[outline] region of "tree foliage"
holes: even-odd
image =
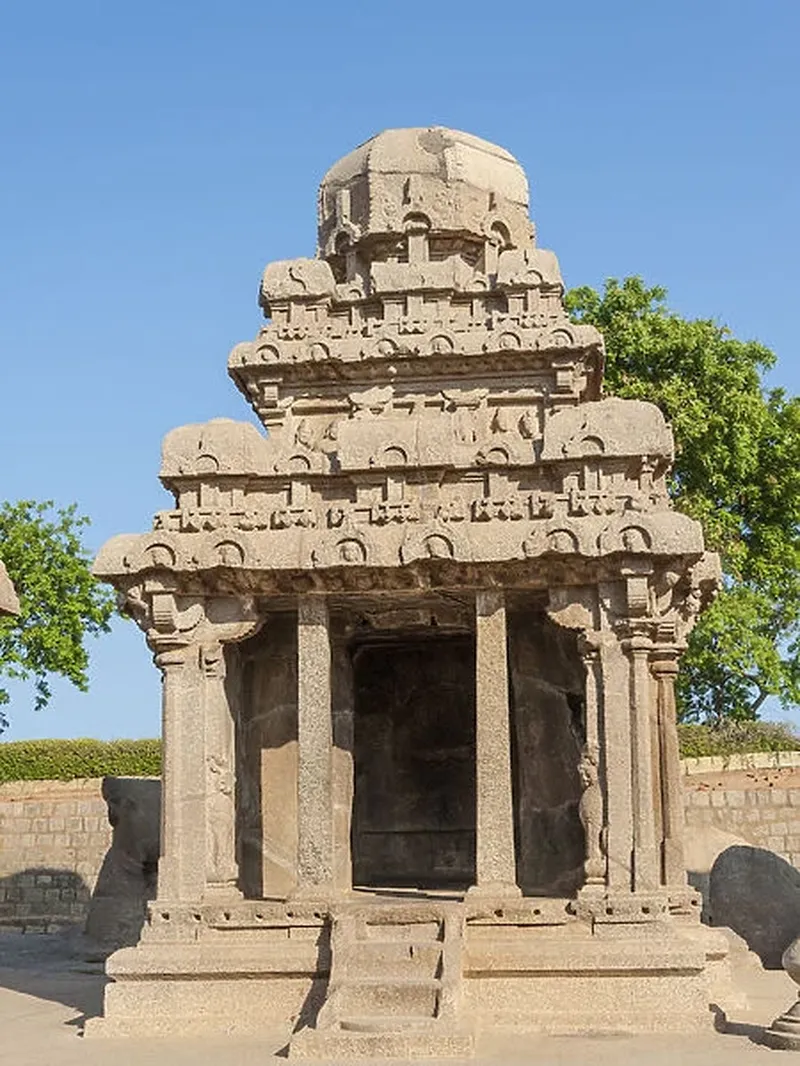
[[[79,514],[75,505],[56,510],[52,502],[27,501],[0,503],[0,554],[18,594],[21,608],[19,617],[0,617],[0,677],[33,681],[36,709],[46,706],[51,696],[48,680],[51,675],[62,675],[84,692],[88,687],[86,637],[108,631],[115,603],[114,594],[94,579],[90,571],[90,558],[81,541],[81,531],[90,521]],[[0,733],[8,724],[1,707],[9,701],[8,691],[0,686]]]
[[[690,639],[679,682],[679,696],[684,720],[754,719],[767,697],[776,696],[786,707],[800,702],[800,399],[766,387],[762,375],[776,363],[776,356],[760,343],[735,339],[727,328],[709,320],[687,320],[667,309],[665,289],[646,286],[640,278],[608,279],[602,294],[587,286],[570,291],[566,304],[575,320],[594,324],[604,333],[607,351],[606,392],[656,403],[673,426],[677,451],[670,489],[676,508],[702,522],[708,547],[721,553],[725,586],[711,607],[703,614]]]

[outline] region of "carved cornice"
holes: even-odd
[[[235,529],[221,529],[211,532],[183,533],[160,530],[148,534],[119,536],[106,543],[95,563],[94,572],[100,578],[127,577],[157,571],[184,573],[292,570],[347,566],[398,567],[418,559],[446,559],[469,564],[538,559],[617,559],[619,573],[627,576],[628,614],[649,614],[652,596],[646,573],[652,558],[665,557],[697,562],[702,556],[702,537],[699,525],[670,511],[648,521],[639,514],[626,525],[596,517],[531,520],[530,515],[510,509],[503,518],[499,508],[485,521],[486,508],[465,510],[461,522],[451,509],[422,521],[409,521],[412,515],[387,505],[372,505],[369,513],[380,521],[357,521],[342,511],[316,523],[306,519],[292,526],[247,532]]]

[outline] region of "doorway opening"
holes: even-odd
[[[393,635],[373,636],[352,648],[354,691],[354,793],[352,831],[353,882],[360,887],[460,890],[474,883],[476,803],[475,742],[475,643],[472,635]]]

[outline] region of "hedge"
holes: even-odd
[[[682,724],[678,726],[681,757],[720,756],[741,753],[800,750],[800,737],[795,735],[790,725],[759,721],[736,721],[730,720],[715,726],[695,724]]]
[[[97,778],[105,776],[159,776],[161,771],[161,742],[157,739],[101,741],[93,739],[50,739],[10,742],[0,742],[0,783],[18,780],[72,780],[78,778]]]
[[[155,739],[102,741],[91,739],[37,740],[0,743],[0,783],[18,780],[67,780],[108,776],[159,776],[161,771],[161,740]],[[714,727],[695,724],[682,724],[678,726],[680,750],[683,757],[786,750],[800,750],[800,737],[793,734],[791,726],[759,721],[726,722]]]

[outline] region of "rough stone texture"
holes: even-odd
[[[517,835],[519,881],[528,895],[547,895],[553,883],[573,884],[579,871],[583,843],[577,811],[576,728],[570,693],[575,666],[558,643],[570,634],[555,628],[549,639],[533,639],[544,623],[526,614],[517,622],[509,617],[510,632],[518,624],[542,654],[530,679],[518,674],[514,658],[510,664],[517,704],[527,708],[524,715],[514,709],[513,721],[525,723],[526,733],[517,743],[521,756],[514,761],[519,796]],[[65,921],[80,923],[86,919],[91,886],[95,886],[111,840],[100,780],[84,782],[22,782],[0,785],[0,828],[2,832],[2,925],[35,929],[57,928]],[[245,892],[251,897],[288,895],[294,884],[296,835],[296,628],[285,616],[274,616],[252,644],[259,647],[270,634],[269,654],[257,658],[259,676],[267,687],[247,705],[262,708],[273,729],[264,731],[266,719],[252,716],[243,749],[261,757],[257,766],[240,775],[240,788],[252,787],[252,793],[240,809],[242,843],[252,847],[253,856],[242,864],[252,878]],[[696,774],[697,760],[683,760],[685,814],[691,830],[685,844],[690,883],[708,900],[708,878],[715,859],[730,846],[780,839],[779,855],[798,866],[800,853],[790,853],[785,839],[773,837],[776,819],[783,818],[788,832],[800,807],[800,786],[792,766],[779,767],[777,755],[756,755],[718,761],[712,784],[725,803],[711,804],[706,762],[701,775]],[[469,811],[468,763],[454,743],[450,774],[458,770],[459,786],[447,787],[450,737],[447,733],[441,759],[418,760],[416,766],[433,776],[444,808],[458,796],[463,816],[474,826],[474,811]],[[370,753],[359,760],[363,772],[387,751],[382,742],[385,724],[366,743]],[[459,862],[440,845],[435,849],[443,885]],[[361,690],[372,711],[360,721],[371,736],[370,718],[388,713],[378,700],[370,700],[371,684]],[[418,658],[410,674],[424,666],[433,677],[447,673],[446,660],[437,654],[438,671]],[[745,807],[741,806],[740,765],[752,776]],[[274,822],[261,833],[261,794],[264,812],[275,812]],[[387,802],[384,769],[371,776]],[[418,815],[429,820],[437,807],[417,802]],[[373,666],[377,675],[390,657],[388,650]],[[91,803],[91,814],[77,815],[77,803]],[[372,803],[369,817],[381,819],[383,807]],[[59,887],[59,895],[42,898],[40,889]],[[262,838],[267,872],[261,890]],[[464,683],[452,668],[450,684]],[[551,680],[546,684],[535,681],[539,675]],[[782,762],[796,753],[780,753]],[[456,727],[452,712],[447,729]],[[281,769],[281,757],[290,769]],[[149,824],[157,826],[156,813]]]
[[[510,716],[506,606],[503,592],[492,590],[478,590],[476,597],[476,733],[475,759],[477,770],[476,872],[474,889],[479,892],[518,893],[515,852],[509,720]]]
[[[577,653],[575,634],[551,623],[543,612],[511,611],[509,619],[513,739],[512,762],[517,799],[516,808],[517,867],[519,883],[527,895],[572,894],[583,881],[584,835],[578,812],[581,789],[578,769],[582,745],[585,739],[583,673]]]
[[[784,951],[800,933],[800,872],[779,856],[763,849],[747,846],[732,846],[720,854],[710,872],[708,914],[711,925],[728,926],[742,937],[768,968],[779,968]]]
[[[102,863],[110,845],[112,831],[108,822],[106,804],[102,796],[102,781],[97,780],[15,782],[0,784],[0,930],[49,931],[68,925],[83,923]]]
[[[290,1054],[463,1054],[475,1011],[465,1005],[471,981],[491,1025],[493,996],[519,1016],[570,997],[573,969],[615,994],[596,998],[607,1024],[635,1025],[650,1010],[693,1025],[707,1007],[712,952],[683,934],[699,913],[682,865],[682,824],[672,684],[689,631],[719,582],[719,562],[704,551],[700,524],[671,510],[667,490],[673,436],[658,408],[644,402],[602,398],[603,339],[593,327],[569,322],[556,257],[535,245],[524,171],[507,151],[468,134],[436,128],[384,131],[334,165],[320,184],[317,257],[272,263],[264,271],[259,299],[268,323],[229,356],[229,374],[269,432],[225,419],[174,429],[164,440],[161,475],[175,506],[156,515],[151,533],[116,537],[102,548],[94,572],[119,588],[163,670],[164,808],[157,891],[139,946],[114,958],[105,1025],[111,1030],[172,1010],[178,1028],[198,1012],[214,1026],[236,1001],[243,1021],[258,1000],[248,978],[270,971],[276,1011],[288,1010],[302,988],[311,1035],[296,1034]],[[398,928],[419,925],[427,913],[442,942],[441,972],[419,984],[394,970]],[[350,912],[356,886],[386,935],[386,967],[376,978],[359,977],[360,920]],[[318,954],[290,972],[268,968],[271,941],[296,937],[298,914],[319,925]],[[474,975],[461,961],[473,938],[471,922],[489,935],[485,967]],[[329,966],[332,981],[318,1017],[309,1007]],[[528,957],[507,934],[510,913],[532,947]],[[459,647],[473,658],[456,668],[448,650]],[[560,930],[552,943],[542,915]]]
[[[771,1025],[764,1034],[764,1042],[770,1047],[780,1050],[800,1050],[800,1000],[796,1000],[790,1008],[774,1019]],[[800,985],[800,942],[794,940],[785,950],[782,957],[782,965],[787,973],[796,984]]]
[[[155,898],[157,867],[160,850],[160,781],[154,779],[116,778],[103,778],[102,793],[108,808],[108,819],[113,831],[111,845],[103,861],[90,902],[85,929],[86,936],[100,946],[110,950],[137,942],[144,922],[146,901]]]
[[[711,772],[703,765],[697,773],[694,760],[686,760],[683,784],[686,810],[686,822],[692,838],[695,830],[714,829],[729,833],[745,842],[774,852],[796,866],[800,866],[800,767],[785,764],[797,759],[797,752],[747,756],[747,764],[735,759],[731,769],[720,762],[718,770]]]
[[[19,600],[15,589],[7,572],[5,565],[0,560],[0,616],[5,615],[15,615],[19,614],[20,608]]]
[[[8,1059],[29,1066],[103,1066],[118,1059],[128,1066],[274,1066],[284,1063],[292,1023],[263,1029],[255,1036],[237,1035],[235,1031],[214,1035],[203,1028],[201,1019],[178,1038],[149,1036],[135,1028],[123,1044],[77,1036],[87,1017],[91,1020],[101,1008],[105,977],[97,966],[91,973],[84,961],[67,954],[62,937],[7,936],[0,959],[0,1024]],[[757,1044],[762,1028],[791,1001],[795,987],[784,971],[753,971],[735,974],[744,985],[750,1005],[730,1009],[726,1023],[720,1019],[720,1031],[646,1034],[575,1032],[562,1036],[537,1033],[524,1028],[499,1032],[486,1028],[478,1037],[475,1050],[477,1066],[584,1066],[587,1062],[597,1066],[675,1066],[758,1066],[775,1061],[773,1053]],[[584,1002],[580,999],[574,1013],[579,1016]]]

